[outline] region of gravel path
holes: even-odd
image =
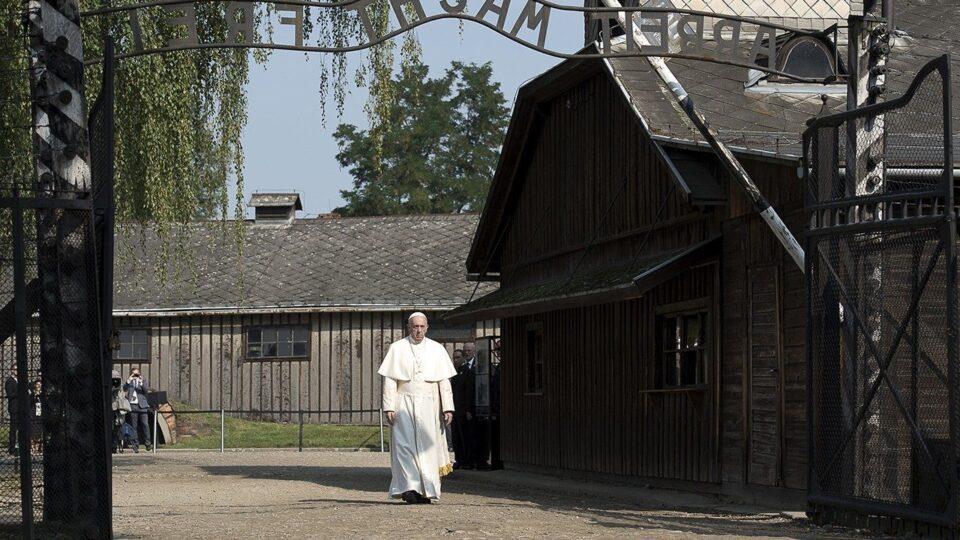
[[[381,537],[532,538],[634,537],[685,538],[707,535],[720,538],[744,536],[778,538],[865,538],[853,532],[826,530],[791,515],[740,506],[694,494],[573,482],[509,471],[484,472],[458,471],[443,481],[442,502],[429,505],[406,505],[389,500],[385,493],[390,480],[389,455],[367,452],[322,452],[252,451],[244,452],[167,452],[154,455],[124,453],[114,459],[114,527],[117,538],[377,538]]]

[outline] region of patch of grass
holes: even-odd
[[[298,447],[299,427],[297,422],[273,422],[249,420],[229,416],[225,417],[225,448],[294,448]],[[379,426],[319,424],[304,423],[303,448],[380,449]],[[177,412],[177,444],[166,446],[170,448],[201,449],[220,448],[220,416],[216,413],[191,413],[191,407],[176,402],[173,407]],[[385,425],[384,432],[385,443],[389,445],[389,428]]]

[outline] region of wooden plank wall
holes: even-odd
[[[688,272],[635,300],[505,319],[503,323],[502,406],[501,433],[504,462],[623,475],[708,482],[719,482],[716,400],[716,346],[707,360],[711,383],[706,390],[655,392],[655,307],[688,300],[715,298],[715,266],[711,265]],[[542,326],[544,393],[527,394],[525,385],[526,331],[530,324]]]
[[[304,415],[308,422],[377,424],[378,412],[331,412],[373,410],[380,408],[381,378],[376,372],[389,344],[405,335],[405,323],[400,312],[337,312],[291,314],[152,317],[124,317],[115,319],[118,328],[148,328],[151,334],[151,361],[147,363],[118,362],[114,365],[125,377],[134,366],[141,369],[151,388],[168,392],[168,396],[200,409],[265,410],[283,411],[276,414],[254,416],[279,421],[297,421],[298,410],[331,411]],[[260,325],[307,325],[310,329],[310,358],[299,361],[250,361],[244,357],[244,328]],[[475,325],[475,337],[499,334],[498,321],[481,321]],[[463,342],[445,342],[448,353],[463,346]]]
[[[705,240],[707,216],[697,212],[685,202],[659,159],[651,152],[650,141],[643,133],[634,114],[625,104],[620,91],[601,75],[586,80],[543,106],[546,118],[532,156],[502,252],[501,286],[515,287],[567,275],[576,268],[586,269],[593,265],[632,259],[642,247],[645,254]],[[580,258],[589,245],[588,258]]]
[[[715,382],[716,448],[722,448],[721,464],[704,473],[676,468],[674,451],[685,451],[684,443],[667,443],[658,433],[692,414],[691,403],[673,395],[646,396],[642,406],[621,395],[635,412],[642,408],[644,425],[611,424],[627,430],[655,434],[644,442],[653,446],[638,450],[616,438],[604,442],[626,452],[614,460],[644,456],[635,469],[621,464],[608,466],[611,472],[674,478],[709,477],[718,481],[804,488],[806,480],[804,278],[734,182],[724,177],[729,205],[702,213],[683,202],[616,88],[603,74],[584,80],[541,107],[546,117],[534,147],[502,253],[502,288],[519,287],[569,275],[571,269],[608,265],[633,258],[642,245],[646,253],[692,244],[723,231],[722,291],[718,294],[721,356],[720,371]],[[564,445],[562,432],[549,415],[565,405],[546,395],[518,398],[514,417],[504,410],[504,427],[514,426],[504,435],[505,449],[518,462],[557,467],[587,467],[583,447]],[[760,159],[744,160],[745,167],[795,232],[802,231],[802,193],[794,167]],[[536,316],[544,325],[544,339],[549,342],[548,331],[607,336],[605,329],[593,328],[591,309],[618,311],[611,304]],[[516,318],[504,326],[504,345],[515,355],[525,353],[514,340],[522,338],[527,318]],[[583,360],[558,349],[556,362],[570,362],[565,369],[577,374]],[[622,331],[631,331],[639,321],[624,314],[609,318]],[[568,411],[581,421],[606,425],[605,414]],[[579,383],[561,372],[552,383],[573,392]],[[653,307],[642,302],[635,318],[650,319]],[[762,278],[764,306],[759,305],[761,288],[750,289],[751,276]],[[775,329],[758,322],[764,313],[775,315]],[[765,471],[749,463],[752,458],[766,458]],[[652,346],[637,337],[632,346],[639,350]],[[542,424],[517,420],[543,417]],[[698,457],[684,454],[683,458],[699,464]],[[584,426],[578,435],[595,436]],[[609,366],[613,373],[630,368]],[[664,430],[664,436],[687,433]],[[755,274],[760,267],[769,269],[762,275]],[[751,311],[758,324],[751,326]]]
[[[722,465],[724,482],[749,483],[805,490],[807,474],[806,406],[805,285],[802,273],[790,259],[761,219],[733,202],[730,214],[744,213],[723,223],[723,359],[721,375],[721,436],[723,443]],[[767,164],[748,163],[764,185],[762,189],[787,199],[779,209],[789,227],[796,231],[802,228],[799,195],[786,194],[783,185],[771,182],[769,178],[785,178],[787,172]],[[771,317],[778,321],[776,330],[753,322]]]

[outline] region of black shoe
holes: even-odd
[[[148,452],[152,451],[152,445],[148,443],[145,446],[146,451]]]
[[[410,490],[405,492],[401,495],[401,499],[408,504],[415,504],[419,502],[419,495],[416,491]]]
[[[416,498],[416,502],[419,504],[431,504],[431,500],[428,498],[420,494],[415,492]]]
[[[133,448],[134,453],[139,453],[139,447],[136,445],[134,445]]]

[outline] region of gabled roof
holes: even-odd
[[[668,66],[693,99],[696,106],[718,132],[722,141],[735,151],[752,151],[781,158],[796,159],[802,157],[801,136],[807,119],[821,115],[824,105],[819,93],[760,92],[760,86],[745,91],[749,73],[747,69],[714,63],[674,58],[666,61]],[[885,83],[888,97],[895,97],[906,91],[918,70],[927,62],[946,53],[960,53],[960,46],[955,38],[955,26],[960,17],[960,1],[932,2],[913,0],[899,0],[894,3],[896,28],[899,32],[887,64],[888,72]],[[610,74],[620,82],[635,109],[644,120],[652,135],[678,141],[698,142],[702,139],[645,58],[610,58]],[[828,94],[825,112],[840,112],[846,108],[846,94]],[[953,76],[953,111],[955,119],[960,117],[960,78]],[[960,67],[960,54],[951,54],[952,72]],[[846,47],[842,43],[839,52],[840,60],[845,63]]]
[[[613,58],[606,60],[569,59],[526,84],[519,91],[501,157],[467,262],[469,273],[480,273],[498,267],[498,242],[508,228],[526,163],[525,153],[531,149],[538,135],[541,121],[538,106],[589,76],[604,72],[619,87],[642,127],[661,150],[667,146],[703,152],[704,162],[712,159],[712,152],[653,70],[645,58]],[[801,137],[807,120],[825,113],[841,112],[845,108],[846,94],[828,96],[825,103],[818,93],[794,93],[745,91],[749,70],[729,65],[673,58],[668,65],[707,120],[719,133],[722,141],[738,155],[797,164],[802,154]],[[896,1],[896,26],[901,33],[888,61],[887,95],[893,97],[905,91],[917,70],[927,61],[960,47],[952,35],[954,23],[960,19],[960,4],[955,0],[941,4],[912,0]],[[960,112],[960,77],[953,76],[953,113],[956,118]],[[669,171],[683,173],[667,151],[660,151],[660,155]],[[714,192],[709,184],[705,191],[687,198],[692,203],[708,201]],[[960,53],[951,56],[953,71],[960,72]],[[592,44],[583,52],[597,52]],[[960,136],[954,136],[954,145],[960,144]],[[954,156],[960,160],[960,149],[955,149]],[[681,189],[693,189],[688,181]]]
[[[294,206],[297,211],[303,209],[299,194],[293,193],[253,193],[247,206],[256,208],[263,207],[289,207]]]
[[[201,312],[222,312],[307,309],[450,309],[468,301],[477,283],[467,282],[463,263],[477,222],[476,214],[321,219],[299,219],[288,225],[259,225],[244,220],[243,252],[239,254],[232,222],[199,222],[188,225],[182,233],[170,232],[170,248],[177,253],[169,257],[166,283],[160,286],[155,276],[162,244],[154,229],[129,227],[118,231],[114,310],[118,314]],[[478,295],[495,290],[496,284],[480,284]]]

